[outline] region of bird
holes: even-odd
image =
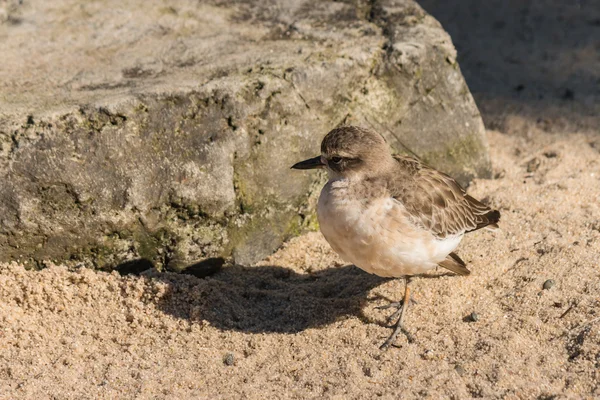
[[[291,168],[301,170],[323,168],[328,172],[328,180],[322,189],[317,204],[317,214],[320,230],[331,247],[344,260],[369,273],[384,277],[406,279],[403,300],[380,308],[398,308],[387,320],[396,320],[393,332],[380,348],[385,349],[392,345],[403,328],[403,321],[410,299],[410,280],[412,276],[423,274],[439,266],[462,276],[471,274],[465,262],[454,252],[465,234],[483,228],[497,230],[501,214],[469,195],[452,177],[427,165],[415,157],[393,154],[383,136],[372,130],[355,126],[341,126],[330,131],[322,140],[320,155],[294,164]]]

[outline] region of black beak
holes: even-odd
[[[325,165],[322,161],[321,156],[318,156],[313,158],[302,161],[295,164],[290,168],[294,169],[298,169],[303,170],[308,169],[312,169],[324,167]]]

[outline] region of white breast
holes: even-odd
[[[429,232],[416,226],[410,221],[409,216],[402,204],[390,197],[373,200],[367,203],[362,200],[349,195],[349,182],[344,180],[329,181],[323,189],[318,202],[317,213],[321,231],[334,250],[345,260],[370,273],[386,277],[396,277],[422,273],[433,268],[457,247],[463,235],[459,235],[441,240],[437,238]]]

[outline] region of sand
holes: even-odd
[[[468,192],[502,211],[501,232],[477,231],[466,236],[458,251],[473,272],[469,277],[457,277],[440,270],[413,280],[414,301],[405,319],[408,335],[399,336],[395,346],[384,352],[378,347],[392,331],[385,320],[391,311],[376,308],[402,296],[404,281],[382,279],[342,263],[318,233],[310,233],[286,243],[280,251],[255,266],[228,266],[205,279],[150,270],[136,277],[49,264],[43,271],[28,271],[16,264],[0,265],[0,399],[55,399],[138,398],[143,399],[386,398],[523,398],[527,399],[600,398],[600,141],[596,94],[591,89],[566,100],[562,91],[550,86],[542,99],[543,84],[530,97],[520,89],[506,96],[474,79],[474,94],[486,122],[495,179],[474,181]],[[462,67],[470,83],[478,66],[467,58]],[[475,48],[459,38],[459,52]],[[573,71],[567,77],[582,78]]]
[[[342,263],[317,232],[290,241],[277,253],[253,267],[229,266],[207,279],[150,271],[142,276],[128,276],[50,265],[42,271],[27,271],[17,264],[3,265],[0,270],[0,396],[7,399],[54,398],[365,398],[476,397],[551,398],[554,394],[569,398],[600,397],[600,160],[595,138],[574,133],[567,138],[535,131],[528,139],[489,131],[497,179],[476,181],[468,191],[502,211],[502,232],[476,231],[465,238],[459,252],[474,273],[468,277],[456,277],[438,270],[432,278],[414,278],[415,301],[405,319],[410,337],[400,336],[395,347],[383,352],[377,348],[392,331],[385,325],[389,311],[375,308],[402,296],[403,280],[384,280]],[[544,282],[552,278],[556,285],[544,291]],[[479,316],[477,322],[469,321],[472,312]]]

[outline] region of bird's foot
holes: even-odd
[[[396,311],[387,318],[386,321],[388,323],[399,318],[402,312],[403,307],[404,303],[402,302],[393,302],[386,305],[376,307],[376,309],[382,309],[396,308]]]
[[[403,329],[401,322],[401,318],[395,323],[395,328],[393,332],[388,338],[380,347],[380,349],[385,351],[386,350],[391,346],[393,345],[398,335]],[[407,338],[409,338],[408,333],[404,332],[407,334]]]
[[[401,315],[403,307],[405,303],[406,302],[402,301],[400,302],[390,302],[389,304],[375,307],[375,309],[379,309],[382,310],[391,308],[395,308],[396,310],[394,313],[389,316],[386,320],[387,323],[390,323]],[[418,302],[411,297],[408,301],[412,304],[418,304]]]
[[[402,308],[403,302],[390,302],[389,304],[375,307],[377,309],[386,309],[393,308],[400,309]]]
[[[395,325],[394,330],[392,334],[379,348],[383,350],[387,350],[394,342],[399,333],[403,330],[402,323],[411,298],[411,292],[409,286],[410,278],[406,278],[405,292],[402,302],[391,303],[386,306],[380,307],[384,309],[394,307],[398,309],[387,319],[390,321],[397,318]],[[409,335],[407,333],[407,337],[410,341]]]

